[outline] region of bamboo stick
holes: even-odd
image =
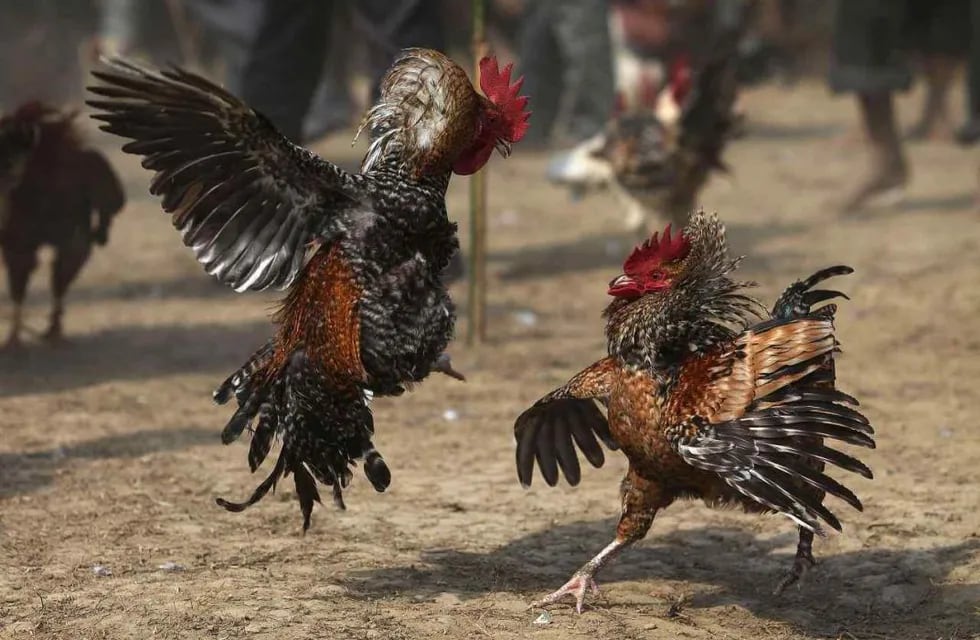
[[[467,342],[470,346],[486,339],[486,297],[487,293],[486,278],[486,244],[487,177],[486,168],[470,177],[470,248],[469,271],[468,322]],[[486,53],[487,48],[485,36],[485,0],[472,0],[473,24],[472,44],[474,59],[473,79],[479,81],[479,61]]]

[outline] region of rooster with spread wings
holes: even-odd
[[[471,174],[481,169],[495,149],[506,155],[527,129],[526,97],[518,96],[521,82],[510,83],[510,66],[500,70],[494,58],[481,60],[481,96],[460,67],[440,52],[415,48],[401,53],[383,80],[380,99],[364,119],[374,136],[359,173],[350,173],[287,141],[263,116],[226,91],[199,76],[176,68],[157,72],[118,59],[94,74],[102,83],[89,89],[97,97],[89,101],[105,130],[131,140],[122,149],[143,157],[143,166],[155,172],[150,188],[207,272],[238,291],[273,287],[289,289],[275,320],[276,334],[215,391],[219,404],[234,399],[238,407],[221,435],[227,444],[252,427],[248,463],[254,472],[268,455],[274,439],[282,439],[282,449],[272,471],[245,502],[217,501],[228,510],[240,511],[260,500],[284,476],[292,472],[306,530],[318,493],[316,481],[331,486],[335,503],[343,508],[342,490],[352,479],[351,467],[362,458],[366,475],[377,491],[386,490],[391,472],[372,443],[374,426],[366,395],[397,395],[435,370],[457,376],[444,352],[453,333],[455,313],[441,275],[458,247],[455,224],[448,219],[444,197],[452,173]]]

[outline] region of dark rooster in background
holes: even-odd
[[[221,435],[228,444],[250,426],[254,429],[247,461],[253,471],[265,460],[276,436],[283,444],[274,469],[243,504],[218,500],[224,508],[238,512],[260,500],[284,476],[292,472],[306,530],[318,493],[316,481],[332,487],[335,504],[343,509],[342,490],[352,480],[351,466],[363,458],[365,474],[378,492],[390,484],[390,471],[371,441],[374,429],[366,395],[397,395],[435,370],[458,377],[445,352],[454,331],[455,311],[441,276],[457,248],[456,225],[447,218],[445,195],[452,173],[471,174],[481,169],[495,149],[506,155],[527,129],[526,97],[518,96],[521,82],[510,83],[510,65],[501,71],[492,57],[481,60],[480,96],[460,67],[440,52],[413,48],[400,54],[382,82],[380,100],[364,118],[374,137],[359,173],[349,173],[288,141],[262,115],[210,81],[177,68],[155,72],[117,59],[95,75],[104,84],[89,89],[102,98],[90,100],[105,130],[132,140],[123,150],[144,156],[143,166],[156,172],[150,188],[209,274],[237,289],[290,288],[276,317],[277,333],[216,390],[219,404],[234,398],[239,406]]]
[[[776,302],[770,314],[740,290],[748,284],[730,278],[739,261],[728,258],[724,229],[716,217],[697,212],[682,233],[672,237],[670,228],[638,247],[624,263],[624,272],[609,284],[612,300],[605,312],[609,354],[536,403],[516,420],[517,472],[523,485],[530,486],[535,459],[548,485],[556,485],[560,469],[572,486],[581,480],[576,445],[594,466],[601,466],[605,458],[598,440],[625,453],[630,465],[622,484],[622,514],[614,541],[580,569],[563,587],[537,604],[551,604],[571,593],[580,612],[587,590],[595,588],[594,575],[614,556],[646,535],[657,512],[679,498],[700,498],[710,505],[737,505],[750,512],[779,512],[799,526],[799,542],[792,570],[777,586],[777,593],[800,578],[813,563],[812,540],[824,524],[841,531],[839,519],[822,503],[829,492],[859,510],[863,507],[855,494],[823,472],[826,463],[871,478],[871,471],[862,462],[825,444],[826,439],[874,448],[873,428],[855,408],[857,400],[835,389],[834,353],[838,350],[833,323],[836,305],[812,306],[844,294],[812,288],[828,277],[851,273],[849,267],[831,267],[789,287]],[[597,408],[597,401],[607,408],[606,416]]]
[[[54,342],[63,337],[62,318],[67,290],[89,258],[93,244],[106,245],[112,220],[125,204],[125,197],[117,176],[101,153],[84,146],[74,124],[75,112],[63,113],[39,102],[30,102],[0,120],[0,247],[6,268],[10,295],[13,302],[12,326],[6,344],[11,348],[20,344],[22,327],[22,307],[29,279],[37,264],[37,253],[42,246],[52,246],[55,253],[51,282],[53,305],[49,326],[43,337]]]
[[[734,56],[734,39],[733,35],[694,73],[686,55],[678,55],[669,68],[667,86],[660,90],[648,84],[640,93],[640,101],[629,103],[620,95],[613,116],[603,131],[552,163],[548,171],[549,180],[569,187],[577,197],[593,189],[610,188],[626,209],[626,226],[644,237],[649,236],[651,223],[660,216],[680,226],[697,204],[697,200],[712,171],[725,169],[720,156],[726,144],[734,135],[737,119],[734,109],[737,87],[737,62]]]

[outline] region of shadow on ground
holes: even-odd
[[[569,242],[551,245],[524,247],[518,250],[506,252],[495,252],[490,256],[493,263],[504,263],[500,271],[500,278],[505,281],[516,281],[553,276],[558,274],[606,268],[612,272],[618,270],[625,258],[638,241],[635,237],[625,233],[584,236]],[[760,226],[725,223],[728,243],[733,255],[750,255],[746,267],[762,270],[776,269],[779,264],[796,265],[800,262],[801,255],[768,254],[759,256],[753,247],[771,238],[799,233],[807,228],[804,224],[784,223]]]
[[[31,343],[17,350],[0,352],[0,397],[63,391],[116,380],[150,379],[159,376],[192,372],[216,372],[215,386],[220,383],[222,375],[241,365],[269,336],[270,328],[266,321],[238,325],[210,324],[115,328],[72,338],[66,343],[58,345]]]
[[[212,429],[185,428],[181,429],[152,429],[100,437],[69,446],[25,453],[13,452],[0,452],[0,499],[36,491],[50,484],[57,471],[76,460],[99,460],[113,458],[137,458],[152,453],[178,450],[204,444],[220,444],[218,432]]]
[[[754,121],[750,119],[747,126],[747,137],[760,140],[784,142],[789,140],[798,141],[810,139],[831,139],[845,134],[846,128],[834,123],[808,123],[788,124]]]
[[[680,610],[696,625],[698,609],[738,605],[772,621],[785,622],[815,637],[852,638],[967,638],[980,631],[976,605],[980,600],[980,585],[946,583],[947,574],[980,551],[980,539],[925,550],[864,549],[821,559],[816,548],[819,563],[799,589],[792,588],[779,598],[770,595],[773,587],[792,562],[792,554],[774,549],[795,546],[795,532],[763,539],[747,531],[729,528],[709,527],[653,535],[646,544],[631,550],[607,568],[598,581],[609,589],[597,602],[597,607],[630,607],[645,615],[676,617]],[[499,591],[524,593],[529,602],[557,588],[586,560],[607,542],[615,528],[615,519],[576,522],[521,537],[487,554],[446,549],[423,552],[420,564],[359,572],[348,577],[347,585],[353,593],[366,598],[434,596],[447,591],[468,599]],[[656,600],[664,580],[689,583],[676,598]],[[640,593],[617,593],[617,582],[641,581]]]
[[[919,212],[935,210],[946,211],[952,211],[973,210],[977,204],[977,194],[973,192],[929,197],[907,198],[895,207],[898,211]]]

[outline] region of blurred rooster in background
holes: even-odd
[[[813,564],[812,541],[824,523],[840,532],[840,520],[822,503],[827,492],[860,510],[863,506],[854,493],[824,473],[826,463],[871,478],[871,470],[856,459],[824,444],[825,438],[874,448],[873,430],[866,418],[853,408],[858,402],[835,388],[834,354],[838,349],[833,323],[836,305],[812,306],[844,294],[812,288],[824,279],[853,271],[847,267],[831,267],[787,288],[769,313],[740,290],[748,284],[730,278],[739,261],[728,258],[724,228],[716,217],[696,213],[682,233],[672,237],[670,228],[636,248],[608,289],[613,299],[605,310],[608,356],[587,368],[524,412],[515,423],[517,470],[522,485],[531,485],[535,459],[548,485],[556,485],[560,469],[572,486],[581,480],[576,445],[595,467],[605,461],[599,441],[626,454],[630,466],[621,486],[622,514],[614,541],[580,569],[563,587],[537,604],[550,604],[572,594],[580,612],[587,590],[596,590],[594,576],[609,560],[646,535],[657,512],[679,498],[701,498],[709,505],[738,505],[750,512],[780,512],[799,526],[799,542],[792,570],[777,586],[777,593],[794,582]],[[596,400],[607,408],[607,416],[598,409]]]
[[[69,287],[89,258],[93,244],[106,245],[112,219],[124,207],[125,199],[120,182],[108,162],[99,152],[84,146],[74,124],[75,112],[63,113],[37,101],[22,106],[10,115],[0,118],[0,248],[6,268],[13,313],[12,324],[6,345],[13,348],[21,342],[23,304],[29,279],[37,264],[37,253],[42,246],[52,246],[55,252],[51,282],[53,306],[45,339],[54,341],[63,338],[64,297]]]
[[[677,56],[669,67],[667,84],[661,90],[648,79],[642,79],[643,86],[632,99],[619,94],[614,115],[603,131],[570,152],[555,159],[547,170],[550,181],[568,186],[576,197],[596,188],[610,188],[624,204],[627,228],[645,237],[649,235],[651,223],[659,216],[679,224],[697,204],[697,199],[712,171],[725,169],[720,158],[724,147],[733,136],[737,119],[734,110],[737,87],[737,61],[733,53],[735,40],[733,36],[693,75],[687,56]]]
[[[271,287],[290,288],[275,319],[278,332],[214,392],[217,403],[235,399],[238,407],[221,436],[228,444],[250,426],[254,429],[247,461],[253,471],[265,460],[276,437],[283,447],[270,474],[243,504],[218,500],[227,510],[240,511],[260,500],[282,477],[292,472],[306,530],[318,493],[316,481],[332,486],[334,502],[343,509],[342,490],[352,480],[351,466],[363,458],[365,474],[378,492],[390,484],[390,471],[372,443],[374,428],[367,395],[397,395],[435,370],[457,377],[445,352],[454,330],[455,311],[441,276],[458,248],[455,223],[449,221],[444,198],[452,173],[473,174],[498,150],[506,156],[527,129],[526,97],[518,96],[521,82],[510,83],[510,66],[500,70],[494,58],[481,60],[480,95],[460,67],[438,51],[410,48],[398,56],[382,82],[380,99],[364,119],[374,136],[359,173],[350,173],[289,142],[259,113],[208,80],[179,69],[152,71],[117,59],[94,75],[104,83],[89,90],[101,98],[90,100],[105,130],[132,140],[123,150],[144,156],[143,166],[155,172],[150,193],[163,196],[162,206],[208,273],[240,291]]]

